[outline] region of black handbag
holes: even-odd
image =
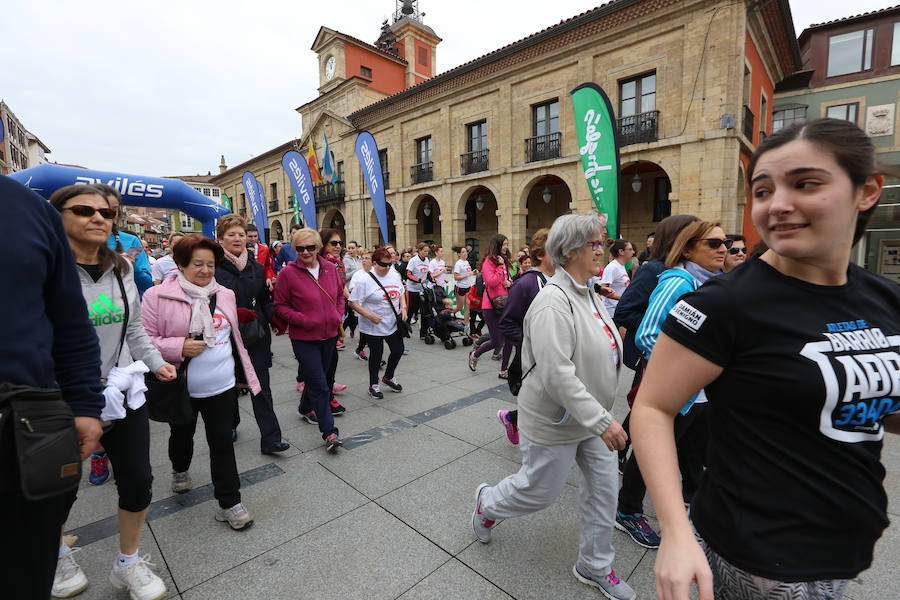
[[[194,420],[194,412],[188,389],[187,372],[187,367],[191,359],[187,356],[177,370],[176,378],[171,381],[160,381],[153,373],[144,373],[146,389],[145,396],[149,420],[168,423],[173,425],[186,424]],[[209,304],[210,312],[214,315],[216,300],[216,296],[212,295]]]
[[[400,334],[402,338],[409,338],[411,333],[411,328],[408,322],[401,319],[392,302],[389,295],[386,291],[384,287],[370,270],[369,274],[383,292],[388,303],[395,316],[397,325],[397,330]]]
[[[68,404],[63,400],[61,391],[57,389],[44,389],[2,382],[0,386],[0,448],[3,488],[14,485],[12,474],[14,470],[18,471],[18,485],[27,501],[38,501],[78,489],[81,474],[81,460],[80,447],[73,414]]]

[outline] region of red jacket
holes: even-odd
[[[265,244],[257,243],[256,248],[255,257],[258,262],[263,265],[266,279],[272,279],[276,277],[273,262],[268,248]]]
[[[318,260],[320,267],[318,284],[306,267],[298,260],[287,264],[280,272],[274,294],[274,313],[290,325],[288,331],[290,339],[313,341],[337,337],[339,327],[342,321],[345,309],[345,302],[342,285],[336,268],[332,263],[319,256]]]

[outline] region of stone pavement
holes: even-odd
[[[495,412],[515,407],[504,381],[497,378],[498,364],[484,356],[475,375],[466,368],[466,348],[450,350],[410,340],[410,354],[402,358],[397,374],[405,390],[376,401],[366,397],[367,365],[355,359],[351,350],[341,352],[337,380],[350,386],[339,398],[348,411],[336,420],[347,447],[336,455],[326,454],[317,428],[298,419],[294,376],[297,369],[286,336],[275,338],[272,388],[284,437],[293,448],[277,457],[259,453],[259,435],[247,395],[241,398],[242,418],[236,452],[244,502],[256,520],[252,528],[238,533],[215,521],[206,442],[199,426],[191,474],[195,490],[185,495],[171,494],[166,425],[152,423],[153,501],[140,552],[150,554],[173,599],[316,599],[407,600],[601,598],[597,591],[577,582],[570,572],[577,553],[578,528],[575,473],[557,504],[532,516],[499,522],[489,545],[476,543],[471,526],[474,492],[479,482],[495,483],[520,467],[519,449],[508,443]],[[86,476],[66,529],[80,536],[78,560],[91,582],[79,599],[126,599],[128,594],[114,590],[106,579],[118,549],[115,487],[112,481],[96,488],[86,484]],[[876,548],[875,565],[849,586],[846,597],[855,600],[900,598],[900,581],[895,575],[900,546],[900,527],[889,527]],[[615,531],[615,569],[643,599],[655,598],[652,568],[656,552],[638,547],[623,533]],[[900,439],[888,435],[884,455],[891,515],[900,518]],[[615,414],[621,419],[627,406],[623,396],[631,379],[629,371],[620,382]]]

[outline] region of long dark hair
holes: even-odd
[[[340,238],[340,234],[339,230],[332,228],[322,228],[319,232],[322,242],[322,246],[319,252],[320,256],[325,257],[327,252],[326,248],[329,244],[330,239],[336,235]],[[340,254],[340,258],[343,258],[345,250],[342,245]]]
[[[50,196],[49,203],[61,213],[66,202],[70,199],[79,195],[97,195],[109,203],[108,197],[99,189],[94,186],[81,184],[75,184],[58,189]],[[99,267],[102,273],[112,268],[120,274],[128,273],[129,263],[120,254],[109,248],[108,244],[104,240],[98,251]]]
[[[887,173],[893,174],[893,170],[878,164],[875,155],[875,148],[870,138],[852,122],[841,119],[822,118],[803,123],[792,124],[767,137],[762,141],[749,161],[747,172],[747,182],[752,181],[755,168],[761,156],[767,152],[785,145],[796,140],[807,140],[832,155],[837,163],[847,174],[854,188],[862,186],[870,176]],[[854,246],[865,233],[868,221],[879,205],[877,200],[869,209],[858,213],[853,239]]]
[[[488,244],[487,252],[482,262],[483,266],[484,261],[489,259],[496,265],[504,264],[508,263],[508,257],[502,254],[503,243],[507,240],[507,237],[499,233],[492,236]]]

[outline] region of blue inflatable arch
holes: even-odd
[[[92,170],[51,164],[43,164],[8,175],[47,199],[57,190],[68,185],[100,183],[109,184],[120,192],[124,204],[130,205],[179,210],[201,222],[204,235],[215,238],[215,220],[231,212],[216,202],[180,180]]]

